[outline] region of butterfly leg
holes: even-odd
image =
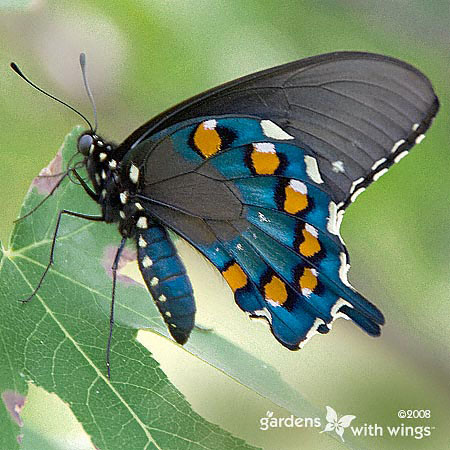
[[[99,195],[94,192],[85,181],[78,173],[75,168],[71,170],[73,171],[72,172],[75,176],[85,191],[94,201],[98,203],[99,199]]]
[[[22,303],[26,303],[32,299],[36,294],[40,288],[50,268],[54,262],[54,254],[56,242],[57,237],[61,221],[63,214],[67,215],[81,218],[86,220],[95,221],[104,221],[103,216],[95,216],[87,215],[67,210],[61,210],[58,215],[58,217],[55,229],[52,240],[50,255],[50,259],[36,287],[30,296],[23,300],[21,300]]]
[[[47,195],[32,209],[29,212],[15,220],[14,223],[17,223],[25,219],[31,215],[45,203],[54,193],[59,187],[67,176],[68,176],[69,172],[65,172],[57,182],[51,190],[48,195]]]
[[[107,344],[106,357],[107,375],[110,379],[110,351],[111,347],[112,335],[114,323],[114,317],[115,295],[117,274],[117,270],[121,255],[126,243],[127,238],[123,237],[120,245],[117,250],[115,258],[112,267],[112,274],[113,278],[112,293],[111,305],[110,314],[110,324],[108,340]]]
[[[78,173],[75,169],[71,169],[62,174],[61,178],[57,182],[51,190],[49,194],[42,199],[34,208],[24,215],[20,217],[13,222],[17,223],[25,219],[31,215],[45,203],[54,193],[59,187],[68,175],[70,179],[70,173],[72,172],[80,183],[85,191],[94,201],[98,202],[99,197],[87,184],[84,180]],[[48,176],[51,177],[52,175]]]

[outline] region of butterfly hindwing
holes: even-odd
[[[269,321],[275,337],[290,349],[297,348],[314,333],[328,331],[335,317],[346,316],[340,307],[355,308],[364,319],[354,321],[370,334],[379,334],[379,324],[383,323],[383,316],[377,309],[344,283],[342,271],[346,271],[346,250],[335,228],[331,197],[325,186],[312,156],[294,143],[280,142],[266,135],[268,123],[256,118],[225,118],[190,121],[156,140],[144,160],[130,158],[129,164],[134,163],[147,175],[141,199],[161,222],[188,240],[219,269],[233,290],[237,304],[250,315],[264,317]],[[152,175],[156,156],[161,153],[160,145],[184,161],[175,165],[177,172],[155,183]],[[135,154],[143,154],[137,146]],[[299,179],[290,178],[297,173]]]

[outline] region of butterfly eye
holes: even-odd
[[[92,136],[88,134],[85,134],[81,135],[78,141],[78,151],[83,154],[83,155],[88,156],[90,148],[94,144],[94,140]]]

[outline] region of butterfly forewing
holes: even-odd
[[[213,89],[188,100],[158,116],[134,132],[124,143],[126,148],[134,147],[153,134],[189,119],[227,114],[256,116],[273,121],[315,155],[323,178],[329,188],[333,201],[343,209],[349,204],[355,192],[365,187],[409,149],[422,135],[429,126],[438,109],[438,100],[428,79],[419,71],[412,66],[399,60],[381,55],[357,52],[338,52],[308,58],[249,75]]]

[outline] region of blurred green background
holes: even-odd
[[[150,117],[180,101],[213,86],[248,73],[307,56],[337,50],[357,50],[378,52],[403,59],[421,69],[432,81],[443,107],[425,140],[375,184],[348,209],[341,229],[352,259],[350,279],[355,287],[381,308],[387,319],[381,339],[368,338],[352,325],[340,320],[328,337],[313,339],[303,351],[290,353],[275,343],[264,349],[284,378],[324,413],[328,404],[341,414],[354,414],[359,425],[369,423],[389,426],[402,423],[397,417],[398,409],[431,409],[431,420],[404,419],[406,426],[434,425],[431,437],[425,439],[376,437],[357,440],[367,448],[398,449],[450,449],[450,316],[448,312],[450,292],[450,201],[449,197],[450,137],[449,115],[450,89],[450,5],[448,1],[310,1],[204,0],[138,1],[4,1],[0,3],[0,120],[2,130],[0,176],[2,214],[0,237],[5,243],[31,180],[55,154],[64,137],[80,120],[70,111],[32,90],[7,67],[13,59],[32,80],[91,116],[91,110],[82,85],[78,61],[80,51],[88,53],[88,75],[99,113],[99,132],[106,138],[119,142]],[[314,429],[293,429],[259,430],[259,420],[270,409],[277,418],[290,415],[240,385],[153,334],[146,341],[165,372],[201,415],[254,445],[270,449],[339,449],[343,445]],[[33,433],[32,448],[92,449],[65,405],[34,387],[23,414],[26,433]],[[205,263],[193,255],[190,270],[198,287],[213,294],[219,283],[211,287],[204,279]],[[234,306],[216,320],[230,321],[239,310]],[[255,330],[250,326],[241,329],[242,341]]]

